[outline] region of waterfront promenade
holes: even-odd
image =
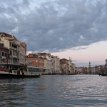
[[[40,78],[36,79],[6,79],[0,80],[0,107],[107,107],[107,77],[100,76],[96,75],[44,75]]]

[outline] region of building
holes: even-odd
[[[69,69],[68,67],[69,74],[76,74],[76,66],[69,57],[68,63]]]
[[[9,54],[9,49],[5,48],[3,43],[0,41],[0,64],[8,64]]]
[[[52,61],[52,57],[50,53],[37,53],[38,55],[44,59],[44,65],[45,73],[48,74],[52,74],[52,68],[53,70]]]
[[[27,65],[32,66],[39,67],[37,68],[42,69],[42,72],[46,74],[59,74],[60,72],[60,59],[56,56],[54,56],[49,53],[33,53],[35,54],[32,53],[28,55],[27,56],[27,60],[26,58],[27,64]]]
[[[25,66],[26,62],[26,56],[27,46],[25,42],[20,42],[19,49],[19,62],[20,64],[24,64]]]
[[[53,56],[52,54],[51,58],[52,64],[52,70],[51,68],[52,74],[61,74],[60,65],[60,60],[57,56]]]
[[[69,67],[68,60],[63,58],[64,59],[60,59],[60,68],[61,66],[60,70],[61,68],[61,73],[64,74],[68,74],[69,72]]]
[[[38,68],[42,73],[44,70],[44,59],[37,54],[36,54],[30,53],[32,54],[27,55],[26,59],[26,63],[28,66],[32,66]]]
[[[2,43],[4,47],[5,48],[9,50],[8,63],[9,64],[17,64],[15,65],[20,64],[25,64],[26,52],[26,44],[21,42],[21,41],[18,40],[15,36],[2,32],[0,34],[0,40]],[[22,57],[23,55],[23,59]]]
[[[76,67],[74,63],[73,64],[71,59],[68,60],[64,58],[62,59],[60,59],[60,65],[61,69],[60,67],[62,74],[75,74],[76,72]]]

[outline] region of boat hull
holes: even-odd
[[[39,75],[21,75],[9,74],[0,74],[0,79],[5,79],[3,78],[7,79],[11,78],[10,79],[14,78],[18,79],[19,78],[39,78],[41,76]]]
[[[102,74],[104,73],[98,75],[104,76],[107,76],[107,74]]]

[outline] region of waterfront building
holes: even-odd
[[[60,59],[56,56],[51,55],[53,56],[51,56],[52,62],[52,73],[55,74],[61,74],[60,65]]]
[[[76,67],[74,63],[73,63],[71,59],[68,60],[64,58],[62,59],[60,59],[60,65],[61,69],[60,67],[62,74],[75,74],[76,72]]]
[[[95,69],[95,74],[99,74],[104,72],[104,65],[98,65],[94,67]]]
[[[59,74],[60,72],[60,59],[56,56],[52,55],[49,53],[37,53],[38,55],[45,59],[44,62],[45,60],[44,65],[46,65],[45,70],[45,72],[52,74]]]
[[[32,66],[36,67],[40,66],[38,64],[38,56],[36,54],[30,53],[32,54],[28,54],[26,57],[26,63],[28,66]]]
[[[19,64],[19,43],[17,39],[13,36],[9,34],[5,33],[0,33],[0,38],[3,43],[5,48],[9,49],[9,54],[8,63],[11,64]]]
[[[8,64],[9,54],[9,49],[5,48],[3,43],[2,43],[0,39],[0,64]]]
[[[48,68],[49,64],[49,62],[45,57],[44,60],[44,73],[48,73],[49,72],[49,68],[48,70],[49,66]]]
[[[41,68],[43,73],[48,74],[59,74],[60,72],[60,59],[56,56],[54,56],[49,53],[33,53],[35,54],[32,53],[28,55],[27,56],[27,60],[26,58],[27,64],[27,65],[32,66],[38,67],[40,69]]]
[[[20,42],[19,49],[19,62],[20,64],[24,64],[25,66],[26,62],[26,56],[27,46],[25,42]]]
[[[62,74],[68,74],[69,73],[69,69],[68,60],[64,58],[62,59],[60,59],[60,65]]]
[[[76,67],[76,73],[79,74],[88,74],[87,70],[88,72],[87,68],[88,70],[88,68],[84,66],[82,67]]]
[[[52,68],[53,70],[52,61],[52,57],[50,53],[36,53],[43,58],[44,58],[45,71],[46,74],[52,74]]]
[[[95,67],[91,67],[91,74],[96,74]]]
[[[31,66],[35,67],[39,69],[39,71],[43,72],[44,70],[44,59],[37,54],[36,54],[30,53],[32,54],[27,55],[26,60],[26,64],[29,66]]]
[[[67,74],[73,74],[75,70],[75,64],[69,59],[70,60],[65,59],[61,59],[61,60],[56,56],[52,55],[49,53],[34,53],[34,54],[32,53],[26,56],[27,47],[26,43],[23,42],[18,40],[15,36],[2,32],[0,32],[0,64],[5,63],[3,64],[14,65],[16,69],[17,64],[18,66],[22,66],[26,65],[31,66],[38,68],[41,72],[51,74],[62,74],[60,73]],[[12,68],[11,66],[10,68]]]
[[[0,40],[2,43],[4,47],[5,48],[9,50],[9,52],[8,56],[9,54],[8,59],[8,64],[14,64],[18,65],[21,64],[25,64],[26,52],[26,44],[18,40],[15,36],[2,32],[0,34]]]
[[[69,73],[70,74],[76,74],[76,66],[69,57],[68,63],[69,67],[68,69]]]

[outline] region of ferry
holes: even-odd
[[[11,78],[37,78],[41,76],[41,74],[37,68],[35,67],[28,66],[22,65],[8,64],[0,64],[0,78],[8,78],[6,79]]]

